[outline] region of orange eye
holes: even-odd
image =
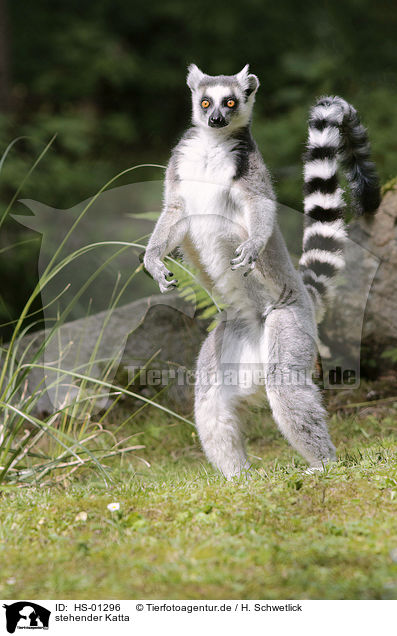
[[[210,103],[207,99],[203,99],[201,103],[202,108],[207,109],[209,107]]]
[[[227,102],[227,106],[230,108],[233,108],[235,105],[235,100],[231,99],[230,98]]]

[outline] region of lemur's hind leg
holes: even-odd
[[[265,323],[264,351],[265,359],[266,387],[267,394],[274,418],[281,432],[294,448],[314,467],[320,467],[326,462],[335,458],[335,450],[328,433],[326,422],[326,413],[323,407],[318,387],[313,383],[311,375],[316,354],[315,335],[315,327],[310,311],[302,306],[294,306],[276,309],[267,316]]]
[[[218,325],[208,336],[202,346],[198,359],[195,392],[195,422],[204,451],[209,461],[229,479],[250,467],[247,459],[238,414],[238,408],[242,400],[256,390],[250,383],[249,369],[244,382],[241,382],[241,371],[245,362],[251,367],[250,361],[258,348],[254,346],[250,332],[234,321]]]

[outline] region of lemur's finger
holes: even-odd
[[[244,277],[246,277],[252,272],[256,265],[255,259],[254,261],[253,259],[250,265],[248,270],[244,273]]]
[[[249,266],[250,264],[251,266],[252,259],[246,256],[242,261],[236,264],[231,268],[233,272],[236,269]]]
[[[235,251],[235,257],[239,258],[243,255],[242,254],[246,253],[247,249],[247,247],[243,244],[242,243]],[[235,260],[234,258],[233,260]]]
[[[177,288],[177,280],[173,280],[175,281],[171,281],[164,283],[160,284],[160,289],[161,293],[164,293],[174,288]]]
[[[247,256],[245,250],[243,250],[240,255],[230,261],[230,262],[233,266],[241,263],[245,260]]]
[[[231,268],[232,272],[233,271],[240,268],[245,266],[246,265],[245,261],[241,261],[241,262],[234,264]]]

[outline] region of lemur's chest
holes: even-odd
[[[233,204],[233,190],[235,186],[236,165],[235,142],[226,140],[214,141],[209,138],[197,136],[184,142],[180,150],[178,164],[178,175],[180,182],[180,193],[185,202],[186,212],[189,216],[208,214],[219,214],[228,215],[232,212]]]

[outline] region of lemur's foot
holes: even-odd
[[[231,468],[224,470],[220,470],[223,474],[227,481],[241,480],[248,480],[252,479],[251,464],[247,459],[241,466]]]
[[[284,283],[283,289],[278,299],[275,303],[269,305],[262,315],[264,320],[273,310],[282,308],[287,307],[295,303],[296,301],[293,290],[289,290],[287,293],[287,287]]]
[[[173,273],[169,271],[161,261],[157,263],[151,262],[145,262],[145,267],[155,281],[158,283],[161,293],[164,293],[176,287],[178,282],[177,279],[167,280],[168,278],[173,276]]]
[[[260,252],[260,247],[257,240],[251,238],[246,241],[239,246],[235,251],[236,257],[230,261],[233,271],[239,268],[244,267],[248,267],[248,270],[243,275],[246,276],[255,268],[256,262]]]

